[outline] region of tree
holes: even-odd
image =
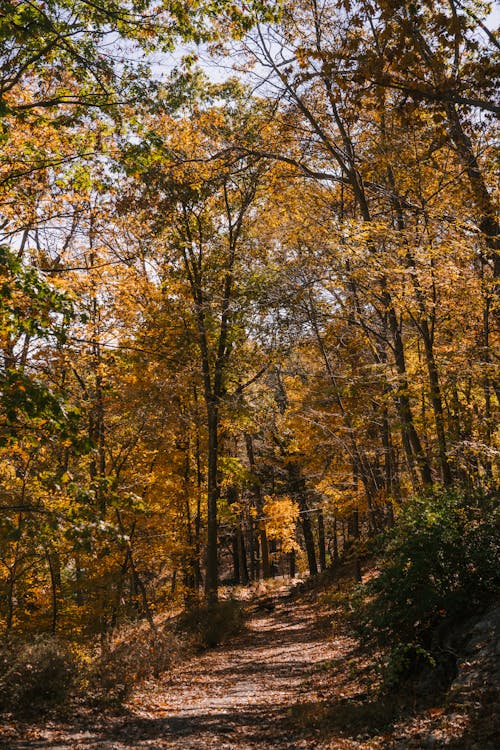
[[[264,167],[251,158],[241,157],[237,160],[216,156],[225,150],[228,135],[241,125],[242,114],[237,109],[224,113],[220,107],[210,107],[184,122],[165,117],[138,148],[132,146],[128,155],[131,172],[140,173],[146,188],[141,191],[140,200],[144,216],[156,238],[155,243],[162,253],[161,276],[165,295],[182,295],[184,303],[183,317],[197,343],[199,360],[198,364],[206,415],[207,447],[207,531],[206,594],[210,602],[216,601],[218,588],[217,505],[220,494],[220,423],[222,401],[231,398],[227,378],[233,353],[244,339],[245,277],[249,271],[247,259],[242,255],[242,246],[250,250],[248,227]],[[161,219],[148,217],[153,190]]]

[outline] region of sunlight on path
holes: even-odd
[[[190,734],[190,744],[180,744],[174,728],[173,737],[163,737],[161,747],[197,747],[203,738],[206,747],[271,747],[293,747],[286,736],[288,731],[283,725],[287,719],[289,707],[304,695],[310,700],[312,696],[308,678],[321,664],[335,656],[334,646],[318,636],[310,615],[305,608],[296,608],[292,614],[280,606],[273,615],[259,616],[251,622],[243,635],[229,645],[209,652],[174,671],[170,678],[156,691],[159,697],[148,704],[132,704],[135,714],[147,719],[154,715],[168,722],[169,718],[184,719],[184,730]],[[238,735],[238,741],[233,737],[228,745],[227,733]]]
[[[293,706],[304,701],[310,702],[321,697],[315,688],[314,679],[324,665],[341,656],[349,647],[349,643],[338,639],[331,641],[319,630],[308,606],[294,604],[293,608],[280,604],[272,614],[257,614],[248,624],[244,632],[230,643],[199,655],[180,665],[161,681],[144,686],[127,706],[128,712],[120,717],[104,718],[102,725],[66,727],[47,726],[12,744],[12,750],[139,750],[143,748],[162,750],[272,750],[290,750],[303,747],[320,747],[299,736],[291,736],[290,710]],[[355,748],[357,743],[342,744],[334,747]]]

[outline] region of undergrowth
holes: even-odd
[[[0,653],[0,712],[10,712],[17,715],[39,714],[61,705],[71,698],[78,698],[80,702],[97,705],[118,706],[129,697],[135,687],[144,680],[155,677],[168,670],[181,653],[182,646],[178,637],[168,630],[154,633],[144,625],[135,624],[122,627],[112,640],[104,643],[98,648],[88,644],[84,646],[69,643],[62,638],[50,635],[39,635],[29,642],[13,636],[3,643]]]
[[[383,537],[377,576],[357,588],[351,600],[355,623],[364,639],[375,639],[381,646],[391,646],[385,666],[385,682],[388,687],[393,687],[422,668],[436,666],[443,654],[441,646],[442,634],[469,616],[485,607],[498,593],[500,587],[498,562],[499,542],[498,526],[499,516],[498,504],[494,498],[477,495],[468,495],[456,490],[413,498],[400,510],[396,525]]]
[[[244,608],[241,602],[235,599],[227,599],[211,605],[207,604],[201,604],[191,608],[180,616],[178,626],[180,631],[186,633],[192,639],[193,645],[201,648],[214,647],[236,634],[242,629],[245,618]]]
[[[8,712],[19,715],[41,713],[60,705],[73,697],[89,705],[118,706],[129,697],[136,686],[147,679],[159,677],[184,655],[200,648],[213,647],[240,631],[244,622],[244,606],[236,600],[223,600],[212,606],[201,604],[188,610],[178,617],[175,633],[171,622],[155,632],[144,623],[124,625],[108,639],[103,639],[102,643],[72,644],[61,637],[43,634],[29,641],[13,636],[4,641],[0,650],[0,712]]]
[[[0,653],[0,711],[6,711],[30,713],[45,707],[56,705],[65,700],[78,675],[78,660],[68,644],[53,635],[40,635],[28,643],[15,638],[4,641]]]
[[[168,630],[154,632],[148,627],[143,625],[122,628],[117,638],[90,661],[84,673],[85,692],[89,701],[100,704],[119,705],[130,696],[133,690],[139,683],[151,678],[156,678],[168,670],[181,654],[183,645],[177,636]]]

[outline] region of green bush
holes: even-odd
[[[421,644],[412,642],[413,643],[400,643],[393,647],[383,665],[382,672],[382,683],[385,688],[390,689],[397,688],[403,679],[419,673],[426,669],[435,669],[437,665],[436,660],[428,650],[424,648]]]
[[[231,599],[221,601],[214,605],[207,604],[194,607],[183,613],[179,620],[179,628],[194,637],[195,644],[201,647],[214,647],[233,635],[237,634],[243,626],[245,617],[243,605],[239,601]]]
[[[394,644],[399,651],[392,652],[407,655],[399,661],[407,668],[409,653],[421,654],[423,649],[432,659],[433,637],[439,625],[448,626],[469,616],[498,593],[500,581],[498,563],[499,541],[498,525],[499,517],[498,503],[494,499],[475,496],[467,496],[455,491],[413,498],[403,507],[395,526],[386,537],[377,576],[363,586],[358,587],[354,602],[355,617],[365,635],[376,638],[381,644]]]
[[[68,646],[61,640],[53,636],[39,636],[29,643],[12,640],[3,644],[0,657],[0,710],[7,710],[17,712],[27,712],[36,711],[64,701],[75,679],[77,672],[77,663]]]

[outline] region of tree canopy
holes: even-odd
[[[366,542],[395,522],[412,495],[452,489],[494,496],[499,483],[498,289],[500,237],[497,188],[498,38],[485,21],[488,5],[474,0],[375,2],[333,0],[272,3],[9,0],[0,9],[0,90],[2,154],[0,158],[1,399],[0,404],[0,619],[6,631],[50,630],[74,636],[108,634],[127,618],[144,617],[154,626],[154,610],[207,598],[214,604],[220,584],[306,571],[316,574],[344,555],[360,562]],[[155,72],[154,62],[180,40],[203,46],[221,64],[233,68],[224,81],[211,82],[190,53],[165,77]]]

